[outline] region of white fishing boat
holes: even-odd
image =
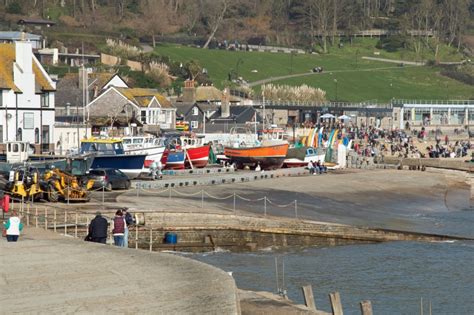
[[[158,163],[162,158],[163,154],[165,150],[165,145],[163,139],[149,136],[132,136],[128,137],[123,137],[122,140],[124,150],[126,154],[145,154],[147,155],[145,160],[144,167],[147,168],[154,162]]]

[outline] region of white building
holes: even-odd
[[[55,84],[33,54],[31,42],[18,41],[13,44],[0,44],[0,143],[0,150],[4,150],[3,144],[7,141],[21,140],[30,142],[35,148],[35,153],[46,153],[54,151],[53,137],[55,114],[55,105],[54,100]]]

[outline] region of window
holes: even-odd
[[[50,136],[49,131],[50,133],[50,129],[48,125],[43,125],[42,128],[42,151],[49,151]]]
[[[30,112],[24,112],[23,115],[23,128],[26,129],[34,129],[34,113]]]
[[[198,121],[191,121],[191,128],[193,128],[194,129],[199,127]]]
[[[49,93],[43,93],[45,94],[41,94],[41,107],[49,107]]]
[[[18,128],[16,137],[16,141],[22,141],[22,128]]]
[[[0,107],[3,107],[3,91],[0,90]]]
[[[146,124],[146,110],[142,110],[141,113],[141,122],[145,124]]]
[[[35,143],[38,144],[39,142],[39,128],[35,128]],[[69,139],[69,132],[68,135],[67,142],[70,142],[68,141]]]
[[[193,106],[192,115],[194,116],[198,116],[199,114],[199,110],[197,106],[195,106],[194,108]]]

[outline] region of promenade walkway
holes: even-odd
[[[0,314],[23,313],[93,313],[170,314],[239,314],[235,282],[227,273],[211,266],[179,256],[126,249],[80,241],[35,228],[27,228],[18,243],[7,243],[5,239],[0,239],[0,285],[2,294],[0,296]]]

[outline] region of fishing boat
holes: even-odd
[[[320,162],[324,162],[325,156],[325,151],[321,148],[305,147],[301,147],[297,148],[293,147],[288,149],[288,153],[283,163],[283,167],[289,168],[294,167],[302,167],[307,165],[310,161],[315,162],[319,161]]]
[[[162,157],[161,162],[163,166],[164,169],[178,170],[185,169],[185,162],[186,156],[184,150],[166,149]]]
[[[145,160],[144,167],[147,168],[153,163],[158,163],[162,158],[165,148],[164,144],[163,139],[154,137],[144,136],[134,136],[132,137],[124,137],[122,138],[124,150],[126,154],[134,154],[132,155],[141,154],[146,154],[147,156]]]
[[[143,170],[145,159],[148,154],[125,154],[122,139],[104,138],[106,139],[98,138],[89,138],[81,141],[81,146],[80,150],[81,154],[90,155],[95,156],[90,169],[105,168],[112,168],[121,170],[124,173],[131,179],[138,177]]]
[[[230,159],[231,163],[235,163],[236,167],[237,168],[241,169],[247,166],[254,169],[259,164],[262,170],[268,170],[280,168],[282,166],[287,154],[289,144],[285,141],[275,140],[264,140],[260,145],[250,146],[244,146],[224,147],[224,154]]]
[[[207,166],[209,158],[210,145],[203,145],[202,141],[203,139],[202,137],[190,136],[181,136],[180,139],[181,148],[185,151],[186,158],[185,163],[185,167],[196,168],[203,168]]]

